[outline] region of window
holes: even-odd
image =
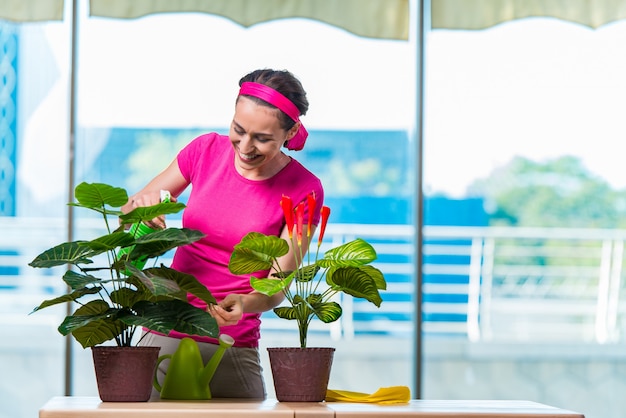
[[[82,13],[79,22],[76,104],[75,185],[83,181],[109,183],[135,192],[172,160],[178,150],[202,131],[227,132],[233,112],[239,77],[252,70],[266,67],[287,68],[301,79],[311,102],[310,112],[303,119],[311,136],[304,151],[292,155],[321,177],[327,190],[327,204],[334,207],[327,238],[341,239],[366,232],[378,243],[381,264],[389,266],[393,284],[388,301],[380,311],[366,312],[360,304],[347,302],[343,320],[330,326],[317,324],[309,340],[329,343],[338,348],[331,384],[334,388],[373,392],[381,386],[412,385],[412,330],[413,264],[412,197],[415,186],[411,132],[414,115],[413,49],[409,42],[363,39],[337,28],[303,19],[293,19],[262,24],[246,29],[220,17],[195,14],[157,15],[127,21],[89,17]],[[18,142],[15,216],[1,216],[2,228],[14,228],[0,239],[7,251],[16,251],[14,242],[21,242],[25,229],[34,237],[24,242],[24,251],[10,257],[19,269],[20,289],[0,290],[0,296],[24,302],[8,308],[10,315],[22,318],[20,323],[6,323],[17,336],[14,347],[0,355],[12,359],[5,364],[27,364],[32,373],[24,376],[27,382],[44,382],[36,395],[15,394],[16,385],[3,392],[11,396],[9,417],[32,416],[51,396],[64,395],[64,340],[56,330],[64,311],[25,315],[44,299],[54,296],[62,274],[31,279],[37,272],[26,265],[42,250],[66,239],[69,151],[69,22],[21,25],[16,32],[20,48],[18,88]],[[90,351],[72,343],[71,394],[97,397]],[[297,344],[297,330],[285,320],[277,324],[268,312],[260,353],[265,362],[265,346]],[[94,233],[83,213],[75,210],[76,237]],[[364,367],[373,354],[386,363],[392,351],[395,362],[382,377],[376,362]],[[391,334],[399,343],[383,352],[373,342]],[[266,364],[268,395],[272,395],[271,376]]]
[[[427,34],[424,156],[427,223],[433,216],[438,220],[425,227],[425,310],[444,309],[451,329],[463,323],[453,339],[426,335],[424,354],[424,397],[431,399],[527,399],[585,413],[586,417],[619,417],[623,410],[619,389],[624,377],[616,373],[623,329],[623,181],[621,156],[613,147],[625,132],[620,116],[626,85],[624,68],[626,24],[618,22],[595,29],[551,18],[532,18],[510,22],[479,31],[432,30]],[[446,218],[441,208],[457,208]]]

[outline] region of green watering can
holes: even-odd
[[[195,340],[184,336],[175,353],[163,355],[158,358],[153,380],[153,386],[159,392],[162,399],[192,400],[206,400],[211,399],[209,384],[226,349],[230,348],[234,343],[234,338],[223,334],[219,338],[219,347],[205,367],[203,363],[198,345]],[[170,363],[162,385],[158,382],[157,375],[158,366],[164,359],[170,359]]]

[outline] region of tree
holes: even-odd
[[[486,178],[477,180],[468,187],[468,195],[473,196],[480,196],[485,199],[491,225],[531,226],[536,227],[563,227],[618,228],[626,226],[624,219],[626,212],[626,192],[613,190],[606,181],[588,171],[578,157],[570,156],[563,156],[543,162],[536,162],[517,155],[507,164],[495,170]]]

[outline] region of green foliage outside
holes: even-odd
[[[545,227],[592,228],[626,228],[626,191],[612,189],[608,182],[588,171],[578,157],[564,156],[544,162],[536,162],[520,156],[514,158],[507,164],[493,171],[487,178],[477,180],[468,187],[468,195],[484,197],[490,216],[490,226]]]
[[[517,156],[505,165],[493,171],[487,178],[477,180],[468,187],[468,195],[483,197],[490,216],[490,226],[536,227],[549,228],[594,228],[621,229],[626,227],[626,190],[613,190],[608,182],[590,172],[578,157],[564,156],[542,162],[538,162]],[[564,290],[587,274],[585,268],[594,269],[591,276],[595,276],[602,243],[596,240],[565,241],[561,239],[537,239],[507,238],[496,241],[496,263],[509,266],[550,266],[562,269],[561,282],[553,281],[552,288],[556,295],[564,296]],[[539,283],[546,278],[531,275],[518,277],[519,284],[535,281]],[[508,281],[512,278],[501,278]]]

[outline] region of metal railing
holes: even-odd
[[[618,340],[622,331],[624,308],[622,292],[624,285],[623,275],[625,231],[600,229],[532,228],[504,228],[492,227],[482,228],[434,227],[424,227],[425,244],[424,251],[425,259],[435,254],[444,255],[449,262],[424,263],[425,287],[430,282],[441,282],[443,277],[456,274],[462,287],[467,290],[466,331],[469,340],[568,340],[606,342]]]
[[[625,230],[534,228],[464,227],[424,226],[423,231],[423,330],[426,335],[467,338],[471,341],[524,340],[562,340],[606,342],[619,340],[624,327],[623,276]],[[367,302],[347,297],[342,298],[343,316],[334,324],[313,324],[312,331],[330,332],[332,337],[349,339],[360,333],[408,335],[414,331],[416,290],[415,285],[415,229],[408,225],[330,224],[327,229],[326,248],[360,237],[372,242],[379,256],[374,265],[384,272],[389,288],[382,294],[384,302],[379,309]],[[63,285],[54,271],[29,268],[28,264],[38,253],[65,239],[65,221],[54,219],[0,218],[0,312],[16,314],[30,312],[34,304],[63,290]],[[264,315],[263,328],[267,330],[296,330],[291,322],[276,318],[271,312]],[[91,220],[78,220],[79,237],[95,237],[103,233],[98,222]]]

